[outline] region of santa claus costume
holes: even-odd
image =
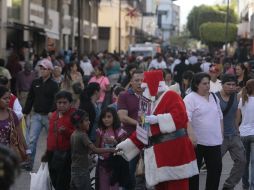
[[[184,103],[179,95],[173,91],[167,89],[163,77],[162,71],[157,70],[157,71],[144,72],[144,81],[143,87],[149,87],[143,92],[152,99],[159,93],[162,93],[158,99],[152,102],[154,103],[151,116],[146,117],[147,122],[150,123],[149,136],[149,145],[145,146],[137,137],[137,133],[135,131],[128,139],[117,145],[117,148],[122,150],[123,157],[129,161],[137,155],[138,155],[141,149],[145,148],[144,153],[145,173],[146,181],[149,186],[155,186],[155,190],[188,190],[189,188],[188,178],[199,173],[195,155],[194,148],[187,134],[187,124],[188,120]]]

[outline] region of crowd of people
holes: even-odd
[[[96,167],[95,188],[99,190],[140,189],[152,186],[157,190],[199,190],[199,179],[198,170],[205,165],[207,169],[206,190],[217,190],[220,182],[222,167],[222,158],[228,151],[234,163],[229,176],[224,183],[223,190],[232,189],[242,180],[243,190],[254,189],[253,146],[254,130],[254,78],[251,66],[247,63],[235,63],[230,59],[225,59],[223,54],[219,51],[212,54],[191,52],[158,53],[155,58],[134,54],[129,55],[104,52],[98,54],[84,55],[80,61],[74,52],[64,55],[57,55],[53,52],[45,52],[39,57],[35,57],[33,63],[26,62],[13,53],[6,62],[0,58],[0,145],[10,147],[11,141],[10,136],[12,123],[17,127],[20,141],[25,145],[27,157],[20,166],[29,171],[33,170],[38,141],[42,128],[47,130],[47,149],[41,161],[48,162],[51,181],[56,190],[91,189],[90,171],[93,165],[91,161],[91,153],[99,155]],[[158,168],[152,168],[153,162],[145,157],[151,156],[151,147],[143,146],[136,142],[136,128],[140,121],[140,99],[144,94],[146,87],[151,92],[149,81],[144,88],[144,81],[149,72],[158,71],[162,72],[162,76],[156,84],[155,103],[155,110],[146,120],[151,126],[150,135],[158,135],[159,131],[153,127],[157,125],[163,135],[170,134],[166,147],[161,147],[156,143],[152,145],[169,160],[162,160],[162,168],[167,166],[166,174],[170,177],[163,177]],[[140,159],[144,160],[146,170],[151,170],[149,175],[145,171],[145,176],[136,176],[136,171]],[[159,115],[168,113],[171,119],[165,116],[162,121],[168,125],[173,125],[175,129],[166,130]],[[5,181],[5,174],[1,175],[2,165],[5,161],[0,154],[0,181]],[[185,159],[172,161],[172,156],[166,154],[167,151]],[[124,150],[131,140],[135,143],[131,143],[132,149]],[[169,108],[157,109],[160,104],[168,105]],[[169,91],[175,92],[161,96],[162,92]],[[187,135],[191,143],[186,140],[179,141]],[[174,166],[169,169],[169,165],[178,166],[178,171]],[[18,165],[14,157],[13,165]],[[181,112],[181,119],[176,115]],[[137,153],[143,149],[145,153]],[[175,182],[167,184],[167,180]],[[172,106],[171,97],[175,102]],[[159,141],[163,145],[162,141],[160,136]],[[162,80],[164,85],[160,86]],[[180,145],[182,150],[178,150]]]

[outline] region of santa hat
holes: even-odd
[[[147,98],[154,100],[155,96],[160,92],[167,90],[167,87],[164,80],[163,76],[163,72],[160,70],[154,70],[150,71],[144,72],[144,79],[141,85],[142,88],[146,88],[144,92],[143,91],[143,96],[145,96]]]

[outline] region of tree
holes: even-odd
[[[210,50],[214,48],[215,47],[220,47],[226,42],[232,42],[236,40],[237,34],[237,25],[235,24],[229,23],[228,28],[227,36],[225,36],[225,29],[226,31],[225,23],[215,22],[208,22],[201,25],[199,31],[200,29],[200,37],[201,41],[207,44]]]
[[[218,5],[214,6],[210,6],[203,5],[196,7],[196,6],[193,8],[188,16],[187,21],[187,27],[190,32],[191,36],[192,37],[196,39],[200,40],[200,30],[199,32],[200,27],[203,23],[212,22],[218,22],[225,23],[226,19],[226,12],[227,7],[225,6],[220,6]],[[233,8],[230,8],[229,11],[229,23],[237,23],[237,16]]]

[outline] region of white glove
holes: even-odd
[[[154,124],[158,123],[158,117],[155,115],[148,115],[150,116],[145,116],[145,123]]]

